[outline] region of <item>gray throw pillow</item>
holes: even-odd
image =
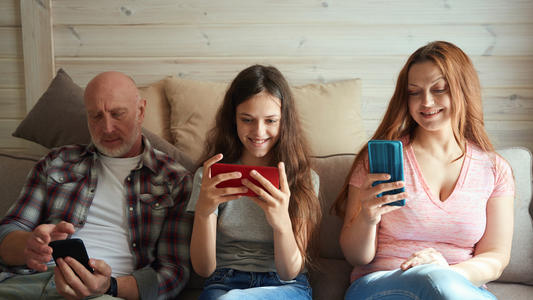
[[[83,101],[83,89],[72,81],[68,74],[62,69],[60,69],[50,85],[12,135],[21,138],[35,142],[48,148],[56,147],[71,144],[85,144],[90,142],[90,137],[88,129],[85,109]]]

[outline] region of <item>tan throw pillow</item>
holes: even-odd
[[[342,81],[322,84],[311,84],[292,88],[303,129],[309,141],[312,155],[321,156],[339,153],[355,153],[366,140],[366,136],[360,112],[361,94],[361,79],[355,79]],[[188,80],[173,77],[166,80],[165,91],[170,108],[170,130],[173,144],[198,164],[203,150],[206,134],[214,125],[215,116],[224,96],[228,84]]]
[[[139,91],[141,98],[146,99],[147,104],[146,105],[145,117],[143,123],[143,127],[148,129],[152,132],[170,142],[172,141],[170,131],[170,117],[168,100],[166,100],[164,86],[166,81],[163,79],[148,86],[139,88]]]
[[[165,92],[170,108],[170,125],[171,141],[178,149],[184,153],[197,164],[203,152],[206,133],[214,126],[214,119],[217,110],[223,99],[227,84],[223,83],[219,83],[195,81],[172,77],[166,79]]]

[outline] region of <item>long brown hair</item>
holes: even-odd
[[[217,113],[215,126],[208,134],[203,161],[218,153],[224,154],[222,162],[233,163],[241,158],[244,147],[237,135],[236,114],[236,107],[260,92],[265,91],[279,99],[281,103],[281,115],[279,140],[270,151],[269,156],[271,158],[270,165],[276,165],[279,161],[284,161],[288,181],[291,193],[289,207],[289,213],[298,248],[308,264],[316,255],[317,227],[321,219],[321,211],[318,199],[315,194],[311,176],[311,164],[308,144],[303,134],[289,85],[279,70],[271,66],[253,65],[240,72],[230,85],[226,93],[222,104]]]
[[[485,151],[495,151],[484,128],[481,94],[481,89],[478,76],[470,59],[460,48],[451,43],[443,41],[434,41],[416,50],[409,58],[399,73],[395,90],[382,121],[371,139],[390,140],[396,140],[405,136],[411,136],[410,141],[414,140],[417,124],[409,114],[408,103],[408,74],[412,65],[428,61],[434,63],[440,70],[449,86],[451,102],[452,127],[454,136],[461,148],[464,156],[467,140]],[[366,145],[358,154],[346,179],[342,190],[331,209],[337,216],[344,217],[350,177],[355,168],[367,155],[368,149]]]

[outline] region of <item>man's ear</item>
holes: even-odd
[[[146,107],[146,99],[141,99],[139,101],[137,109],[139,110],[138,113],[138,120],[141,125],[144,119]]]

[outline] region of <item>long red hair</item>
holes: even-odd
[[[409,114],[408,101],[408,74],[412,65],[429,61],[435,64],[440,70],[449,86],[451,102],[451,109],[453,133],[464,154],[467,140],[485,151],[495,151],[490,141],[484,127],[481,93],[481,89],[477,73],[469,57],[459,48],[451,43],[443,41],[434,41],[416,50],[409,58],[399,73],[396,86],[383,119],[371,139],[390,140],[397,140],[408,135],[411,142],[415,137],[415,130],[418,125]],[[331,209],[337,216],[344,217],[350,177],[355,168],[367,155],[368,149],[366,145],[357,155],[346,179],[342,190]]]

